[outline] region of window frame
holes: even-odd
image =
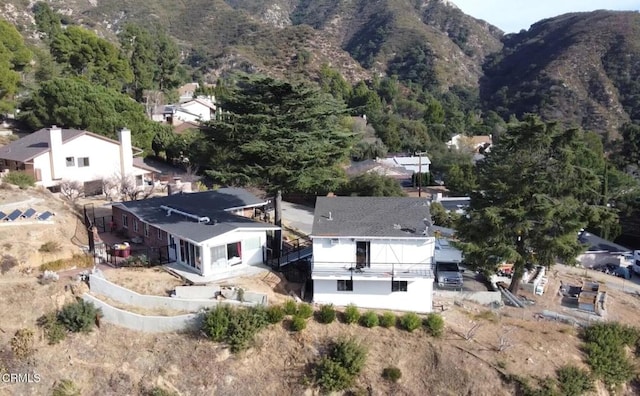
[[[78,157],[78,167],[89,167],[90,165],[90,161],[89,157]]]
[[[144,236],[148,238],[149,236],[149,224],[145,222],[143,222],[143,230]]]
[[[122,226],[123,228],[128,229],[128,216],[126,214],[122,214]]]
[[[353,292],[353,280],[348,279],[346,280],[337,280],[336,282],[337,291],[344,292]]]
[[[75,157],[65,157],[66,165],[66,167],[74,167],[75,165]]]
[[[396,280],[392,280],[391,285],[391,292],[408,292],[408,281]]]

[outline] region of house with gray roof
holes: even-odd
[[[121,202],[113,205],[112,210],[114,230],[126,233],[132,241],[136,240],[148,247],[167,247],[169,260],[181,265],[187,270],[206,278],[264,263],[267,257],[270,238],[279,227],[256,220],[269,203],[240,188],[222,188],[203,192],[183,193],[134,201]]]
[[[360,307],[421,312],[428,312],[432,310],[433,279],[432,267],[434,260],[435,238],[429,210],[429,202],[422,198],[400,197],[317,197],[311,237],[313,242],[312,276],[314,302],[342,306],[353,304]]]
[[[34,175],[37,185],[55,190],[63,180],[83,182],[86,195],[102,193],[103,179],[120,178],[131,178],[138,186],[142,186],[145,178],[150,178],[154,171],[135,162],[134,157],[140,156],[143,151],[132,146],[131,131],[125,128],[121,129],[116,140],[84,130],[72,129],[64,129],[54,126],[38,130],[0,148],[0,168],[2,172],[21,171]]]
[[[578,236],[578,241],[585,246],[585,251],[577,257],[578,262],[582,264],[585,268],[591,268],[606,264],[611,264],[627,266],[632,264],[633,258],[633,250],[607,240],[587,231],[581,231]]]

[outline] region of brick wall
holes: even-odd
[[[145,223],[139,219],[133,214],[115,206],[112,209],[112,213],[114,220],[116,230],[120,230],[124,228],[123,219],[123,215],[127,216],[128,226],[126,229],[130,240],[136,237],[140,237],[143,241],[143,244],[148,247],[157,247],[166,246],[168,243],[168,237],[165,231],[160,230],[160,240],[158,237],[158,229],[149,223],[148,228],[148,236],[145,236]],[[135,225],[137,221],[137,232]]]

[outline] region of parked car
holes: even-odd
[[[611,263],[600,265],[593,267],[593,269],[607,274],[619,277],[626,279],[630,279],[632,271],[627,267],[622,266]]]
[[[435,270],[436,275],[437,285],[442,288],[462,288],[463,284],[463,277],[462,272],[465,271],[461,269],[457,263],[437,262]]]

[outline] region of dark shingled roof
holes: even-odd
[[[433,235],[429,228],[432,224],[429,209],[429,202],[422,198],[398,197],[318,197],[316,203],[312,233],[313,237],[383,237],[420,238]],[[331,219],[328,218],[331,212]]]
[[[0,158],[3,159],[21,162],[25,162],[34,158],[39,155],[49,151],[49,128],[43,128],[0,148]],[[62,142],[64,143],[85,133],[86,131],[74,129],[62,129]]]
[[[585,231],[581,233],[579,237],[579,241],[583,244],[587,246],[587,251],[593,252],[598,251],[604,251],[612,253],[620,253],[629,252],[632,250],[625,247],[609,241],[602,238],[594,234]]]
[[[136,201],[123,202],[118,204],[144,221],[154,225],[172,234],[197,242],[202,242],[238,228],[277,229],[277,227],[228,212],[228,209],[258,206],[266,203],[244,189],[236,188],[221,188],[217,190],[182,194],[176,194],[164,197],[159,197]],[[201,217],[207,217],[212,221],[208,223],[199,223],[195,219],[176,213],[169,215],[167,211],[161,208],[162,205],[184,212]]]

